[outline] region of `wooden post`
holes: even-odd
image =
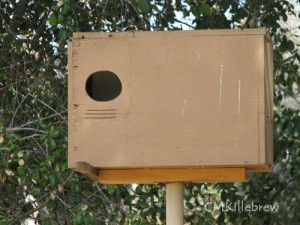
[[[183,225],[183,210],[184,208],[183,203],[184,199],[183,188],[183,183],[170,183],[166,184],[166,225]]]

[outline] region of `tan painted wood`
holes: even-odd
[[[133,169],[121,170],[117,169],[105,170],[99,170],[99,182],[106,184],[125,184],[136,183],[140,184],[159,183],[167,183],[190,182],[198,183],[203,182],[246,182],[246,168],[198,168],[190,169],[186,168],[184,169]]]
[[[69,46],[69,168],[76,168],[76,163],[83,161],[96,168],[107,172],[113,169],[174,168],[178,169],[204,167],[240,167],[255,171],[268,171],[272,162],[272,126],[268,119],[272,114],[272,48],[270,40],[265,29],[251,29],[249,30],[222,30],[154,32],[102,33],[75,33],[73,42]],[[122,94],[111,102],[96,102],[87,95],[85,88],[86,80],[93,72],[107,70],[116,73],[122,83]],[[102,116],[108,113],[113,117]],[[89,116],[92,110],[94,116]]]
[[[274,93],[273,86],[274,88],[273,79],[273,50],[272,41],[270,40],[266,40],[266,55],[265,62],[267,66],[265,67],[267,68],[265,76],[266,76],[266,82],[267,86],[266,91],[267,101],[268,103],[266,107],[268,108],[267,129],[266,135],[267,137],[268,142],[268,146],[266,150],[268,155],[268,158],[269,166],[273,164],[273,125],[274,127],[273,119],[274,115],[273,114],[273,97]]]
[[[259,29],[237,29],[231,30],[227,29],[209,30],[204,30],[182,31],[167,31],[169,32],[161,31],[155,31],[155,35],[173,37],[188,36],[190,37],[195,36],[229,36],[252,35],[265,35],[267,39],[271,39],[267,33],[266,29],[262,28]],[[112,33],[104,32],[78,32],[73,34],[73,38],[76,39],[100,39],[112,38],[135,37],[149,37],[153,36],[153,32],[148,32],[131,31],[127,32]]]
[[[258,115],[259,119],[258,124],[259,144],[259,163],[257,164],[265,164],[267,159],[266,156],[266,138],[265,133],[266,135],[265,120],[265,103],[266,99],[265,92],[265,49],[265,39],[264,37],[260,37],[258,44],[259,45],[257,54],[259,59],[258,62],[258,66],[259,74],[261,74],[262,75],[258,77],[258,81],[259,89],[258,88],[259,96]]]
[[[247,167],[247,171],[246,169],[247,173],[260,172],[269,172],[267,173],[273,172],[273,165],[269,166],[271,165],[264,165],[266,166],[260,165],[259,166],[248,168]]]
[[[269,39],[265,38],[260,40],[260,48],[259,57],[261,57],[260,64],[259,68],[261,72],[264,71],[264,76],[261,76],[259,80],[259,91],[260,95],[259,110],[259,126],[260,144],[259,142],[260,148],[260,165],[264,165],[272,171],[271,166],[273,162],[273,124],[272,126],[273,120],[273,66],[272,43]],[[251,170],[254,171],[255,169]]]
[[[98,180],[99,170],[96,168],[92,166],[85,162],[77,162],[76,164],[76,168],[74,170],[83,174],[87,176],[93,180]]]
[[[74,145],[73,134],[74,127],[73,114],[73,79],[74,81],[73,72],[73,52],[72,43],[68,43],[68,162],[73,162],[68,165],[70,166],[71,164],[74,169],[74,162],[75,164],[77,160],[74,157],[74,153],[73,155],[74,150],[73,143]]]

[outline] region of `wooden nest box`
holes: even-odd
[[[245,180],[245,171],[270,171],[273,156],[272,135],[272,117],[273,92],[272,69],[272,43],[265,29],[252,29],[250,30],[223,30],[113,33],[75,33],[69,47],[69,144],[68,159],[69,167],[86,174],[104,183],[142,183],[184,181],[198,182],[205,181],[238,181]]]

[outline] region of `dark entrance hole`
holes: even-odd
[[[109,101],[114,99],[118,97],[120,94],[122,90],[122,85],[120,80],[117,75],[110,71],[97,71],[99,72],[92,73],[88,78],[86,84],[86,89],[87,93],[90,97],[96,101]]]

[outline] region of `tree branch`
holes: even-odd
[[[37,129],[28,127],[16,127],[12,128],[6,128],[6,131],[11,131],[9,132],[16,131],[33,131],[45,134],[46,132],[42,130]]]
[[[29,94],[30,96],[38,101],[48,108],[54,112],[58,115],[67,123],[67,120],[61,115],[62,114],[58,112],[50,106],[43,101],[33,95]]]
[[[45,117],[44,117],[31,121],[30,121],[26,123],[21,125],[21,127],[25,127],[34,123],[37,123],[42,121],[48,119],[58,116],[60,116],[60,115],[56,113]],[[68,111],[66,111],[61,112],[64,113]]]
[[[94,184],[96,188],[102,197],[102,199],[106,202],[111,206],[118,209],[122,212],[127,216],[129,217],[130,215],[130,213],[128,209],[123,205],[124,206],[119,206],[114,203],[111,201],[109,199],[103,192],[101,189],[101,188],[98,182],[94,182]]]
[[[42,134],[32,134],[34,135],[27,136],[20,139],[20,141],[22,141],[28,139],[29,139],[40,136]]]
[[[27,93],[23,98],[14,112],[14,113],[10,122],[9,128],[10,127],[12,127],[14,122],[14,119],[18,111],[22,105],[23,103],[29,95],[29,93]]]

